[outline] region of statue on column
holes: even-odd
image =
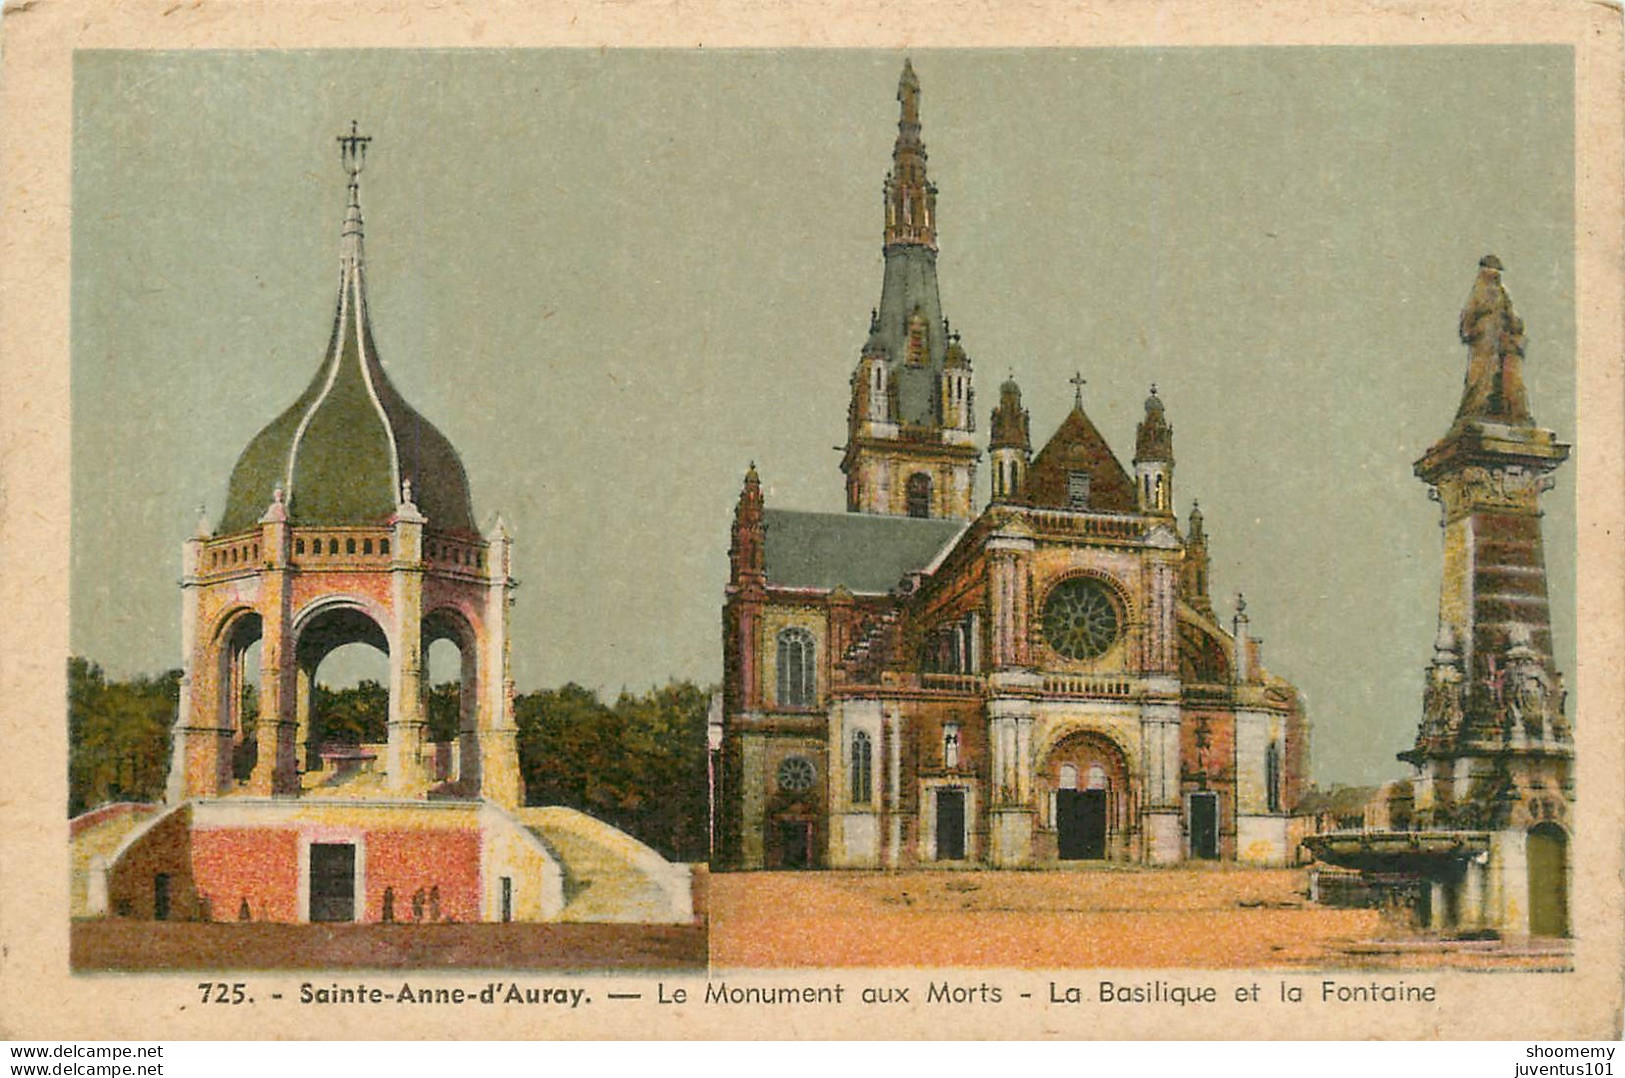
[[[1521,368],[1525,345],[1523,321],[1515,312],[1501,280],[1502,263],[1495,255],[1487,255],[1479,261],[1480,270],[1460,318],[1460,338],[1471,350],[1463,397],[1457,415],[1457,419],[1482,419],[1515,424],[1533,424]]]

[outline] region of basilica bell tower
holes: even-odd
[[[936,274],[937,247],[936,188],[928,179],[919,112],[920,84],[907,60],[897,89],[901,110],[891,169],[884,184],[884,275],[880,305],[872,312],[868,336],[852,378],[848,437],[843,456],[848,512],[969,520],[973,515],[973,491],[978,451],[974,443],[974,399],[970,359],[942,314]]]

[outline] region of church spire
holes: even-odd
[[[846,478],[849,511],[899,515],[925,504],[931,515],[970,520],[977,450],[974,440],[974,395],[970,357],[943,317],[936,272],[935,188],[926,177],[926,153],[920,136],[919,83],[911,64],[905,61],[897,91],[900,112],[891,168],[885,179],[884,273],[880,303],[870,316],[867,337],[851,382],[848,439],[841,466]],[[910,500],[909,489],[927,495]]]
[[[372,137],[359,135],[357,121],[352,120],[351,131],[336,138],[341,147],[341,162],[349,177],[347,189],[348,199],[346,216],[341,235],[341,259],[346,271],[358,271],[362,260],[363,223],[359,200],[359,176],[364,166],[366,149]]]
[[[927,178],[926,164],[927,156],[921,137],[919,107],[920,85],[909,60],[905,60],[897,93],[900,109],[898,132],[893,153],[893,167],[885,182],[886,221],[885,242],[887,247],[903,244],[936,249],[935,203],[937,191]]]

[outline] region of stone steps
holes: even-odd
[[[685,920],[675,914],[668,882],[658,878],[647,861],[658,856],[622,833],[584,813],[557,806],[521,809],[515,812],[525,827],[549,849],[564,870],[565,909],[558,919],[567,922],[671,923]]]

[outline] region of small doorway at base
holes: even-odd
[[[1190,835],[1191,855],[1192,859],[1218,860],[1218,798],[1214,792],[1190,794]]]
[[[309,860],[310,875],[310,921],[314,923],[349,922],[355,920],[355,845],[348,843],[313,843],[310,848]]]
[[[812,822],[796,820],[779,821],[780,855],[780,867],[787,869],[803,869],[811,866],[812,854]]]
[[[1527,862],[1529,929],[1531,936],[1564,937],[1569,935],[1567,868],[1567,834],[1555,824],[1541,823],[1528,832],[1526,854]]]
[[[960,788],[940,788],[935,791],[936,809],[936,860],[963,860],[965,856],[965,791]]]
[[[1059,860],[1092,860],[1105,858],[1106,844],[1107,791],[1103,789],[1072,790],[1064,789],[1056,791],[1056,819]]]
[[[154,920],[163,921],[169,920],[171,915],[171,876],[167,873],[159,873],[154,876]]]

